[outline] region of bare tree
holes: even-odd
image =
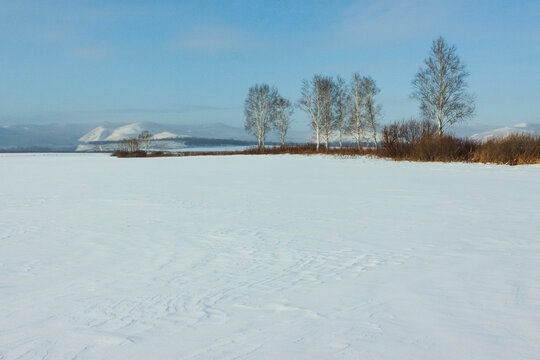
[[[336,126],[336,85],[332,77],[325,77],[320,77],[320,92],[322,107],[322,134],[325,144],[327,151],[329,148],[329,141],[332,134]]]
[[[142,143],[144,147],[144,151],[147,151],[150,145],[151,141],[153,135],[147,130],[144,130],[139,136],[138,138],[141,143],[142,141]]]
[[[276,102],[276,125],[277,129],[280,133],[281,137],[281,143],[283,148],[285,145],[285,140],[288,129],[291,122],[291,117],[294,111],[294,109],[290,101],[278,95]]]
[[[301,97],[298,103],[300,108],[309,114],[311,118],[311,126],[315,132],[316,140],[316,149],[319,150],[322,124],[322,99],[320,86],[322,75],[314,75],[311,81],[303,80],[301,91]]]
[[[364,111],[365,97],[366,99],[365,90],[363,84],[363,78],[359,73],[354,73],[350,85],[349,93],[347,98],[349,110],[349,117],[347,127],[347,133],[351,135],[356,141],[358,150],[361,150],[361,140],[363,139],[366,126],[365,121]]]
[[[363,77],[362,82],[363,92],[365,96],[364,106],[365,110],[365,122],[367,127],[371,134],[372,139],[376,148],[378,147],[377,140],[377,134],[378,120],[381,114],[382,110],[381,105],[376,104],[374,99],[375,95],[379,93],[379,89],[376,85],[375,81],[370,77]]]
[[[465,120],[473,116],[475,111],[474,97],[467,92],[467,83],[465,79],[469,75],[456,53],[456,47],[447,45],[441,36],[433,42],[429,55],[424,62],[424,67],[421,67],[412,83],[414,90],[411,96],[420,101],[421,111],[424,117],[438,124],[438,134],[442,135],[445,128],[457,122]]]
[[[139,150],[139,139],[135,138],[130,138],[128,139],[123,139],[118,142],[118,144],[119,150],[124,151],[131,152],[135,152]]]
[[[344,79],[339,76],[337,76],[335,83],[335,104],[336,108],[335,121],[335,127],[338,132],[339,146],[341,150],[342,146],[342,137],[345,132],[346,128],[346,122],[345,122],[348,111],[347,95],[348,94]]]
[[[276,111],[277,89],[266,84],[261,85],[257,84],[249,89],[244,108],[246,120],[245,121],[245,129],[257,137],[259,149],[264,149],[267,132],[271,129],[275,121]]]

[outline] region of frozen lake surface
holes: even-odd
[[[540,353],[540,165],[511,167],[474,164],[414,163],[359,158],[351,159],[317,156],[252,156],[119,159],[102,154],[0,154],[0,359],[481,359],[539,359]]]

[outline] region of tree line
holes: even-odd
[[[276,88],[267,84],[257,84],[249,88],[244,106],[245,118],[245,130],[257,137],[259,150],[264,149],[267,135],[272,129],[281,135],[281,145],[285,146],[287,132],[289,128],[295,108],[302,110],[308,115],[315,140],[317,152],[322,143],[327,150],[332,137],[336,135],[341,149],[343,145],[343,136],[348,135],[354,139],[359,151],[363,141],[370,141],[377,147],[377,132],[382,116],[382,106],[374,99],[380,91],[372,77],[354,73],[348,83],[340,76],[334,77],[317,74],[308,80],[303,80],[300,92],[300,98],[295,102],[281,96]],[[466,79],[469,75],[456,53],[456,47],[448,45],[442,37],[433,41],[430,52],[412,82],[413,91],[411,97],[419,101],[422,120],[434,123],[437,127],[437,135],[442,136],[444,130],[453,124],[471,118],[475,112],[474,97],[466,91],[468,86]]]

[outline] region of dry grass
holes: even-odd
[[[407,159],[417,161],[438,161],[445,162],[460,161],[462,162],[471,161],[473,153],[477,150],[478,144],[469,140],[461,139],[450,136],[441,136],[434,135],[422,137],[411,146],[409,154],[407,154]]]
[[[512,135],[507,137],[494,139],[484,143],[477,142],[465,139],[461,139],[450,136],[426,136],[411,144],[403,144],[397,147],[393,145],[390,152],[387,151],[387,155],[392,154],[391,158],[398,160],[421,161],[434,161],[451,162],[455,161],[466,162],[476,162],[512,165],[535,164],[540,164],[540,136],[522,135]]]
[[[332,148],[328,149],[321,147],[318,152],[314,144],[300,145],[293,145],[282,147],[273,147],[264,149],[252,148],[240,151],[185,152],[155,152],[149,153],[142,151],[131,152],[123,151],[116,151],[111,155],[122,158],[139,157],[174,157],[197,156],[258,155],[277,155],[282,154],[350,156],[370,155],[382,158],[389,158],[397,160],[420,161],[424,162],[433,161],[452,162],[456,161],[463,162],[475,162],[514,165],[527,164],[540,164],[540,136],[524,135],[513,135],[508,137],[491,140],[485,143],[481,143],[449,136],[426,135],[410,140],[402,140],[399,136],[393,137],[391,141],[383,141],[382,147],[377,149],[365,149],[359,150],[354,147]]]
[[[353,147],[333,148],[327,149],[323,146],[317,151],[316,146],[312,144],[308,144],[306,145],[290,145],[283,147],[271,147],[263,149],[253,148],[237,151],[219,151],[197,152],[159,152],[147,153],[143,151],[132,152],[122,151],[117,151],[113,152],[112,156],[121,157],[173,157],[196,156],[236,155],[271,155],[286,154],[309,155],[319,155],[323,154],[327,155],[352,156],[374,154],[373,150],[367,149],[357,150],[359,149]]]
[[[505,164],[511,165],[530,164],[540,164],[540,136],[526,135],[511,135],[507,137],[494,139],[488,141],[480,146],[474,154],[472,160],[477,162]]]
[[[485,143],[477,142],[466,139],[461,139],[446,135],[442,136],[435,135],[436,130],[432,123],[412,121],[395,122],[384,127],[382,133],[382,145],[386,156],[396,160],[453,162],[452,161],[489,163],[515,165],[524,164],[540,164],[540,136],[518,134],[491,140]]]

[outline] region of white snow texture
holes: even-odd
[[[0,155],[0,359],[468,359],[538,359],[540,355],[540,166],[496,166],[473,164],[413,163],[360,158],[347,159],[319,156],[251,156],[119,159],[100,154]]]

